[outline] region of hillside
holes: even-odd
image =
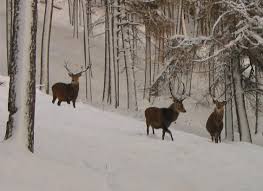
[[[193,72],[191,96],[187,96],[184,102],[186,113],[181,113],[175,124],[171,123],[170,129],[173,134],[174,142],[167,133],[164,141],[161,137],[161,130],[156,130],[154,135],[146,136],[146,127],[144,113],[145,108],[149,106],[166,107],[171,104],[170,94],[168,88],[162,92],[161,96],[153,98],[150,103],[143,98],[145,60],[143,52],[145,48],[144,27],[139,27],[142,36],[138,53],[139,60],[135,68],[135,75],[138,100],[138,112],[134,107],[134,95],[131,96],[131,108],[127,109],[126,81],[124,61],[120,57],[120,107],[116,109],[102,100],[105,61],[104,54],[105,49],[104,28],[103,21],[95,27],[92,32],[91,44],[92,70],[93,76],[91,80],[92,84],[93,101],[85,98],[85,77],[80,77],[80,89],[75,109],[64,102],[60,107],[51,103],[52,97],[39,91],[40,51],[44,9],[44,5],[39,2],[39,7],[37,43],[37,82],[35,126],[35,150],[34,154],[24,151],[11,137],[8,141],[4,141],[5,129],[8,116],[8,83],[6,57],[5,0],[0,0],[0,21],[1,25],[0,30],[0,142],[0,190],[9,191],[80,191],[84,190],[99,191],[215,191],[261,191],[263,186],[262,178],[263,162],[263,141],[262,132],[254,135],[255,123],[255,113],[250,104],[247,104],[247,111],[252,138],[254,144],[240,143],[235,114],[234,118],[235,142],[228,142],[225,138],[225,128],[222,132],[222,143],[218,144],[212,143],[205,126],[208,117],[213,110],[212,98],[208,93],[208,74],[202,72],[202,65],[197,65],[201,71]],[[80,29],[79,38],[73,38],[73,27],[69,24],[67,0],[57,0],[61,9],[54,9],[50,51],[50,85],[59,82],[71,82],[68,74],[64,67],[64,62],[69,61],[69,66],[74,72],[79,70],[84,64],[84,57],[82,25]],[[92,16],[93,22],[99,18],[103,18],[105,8],[98,5],[92,8]],[[263,113],[259,112],[259,129],[263,127]],[[165,67],[165,63],[160,66],[160,71]],[[220,101],[224,100],[224,96],[220,96]]]
[[[150,105],[148,102],[143,99],[144,63],[143,58],[138,65],[138,69],[136,75],[138,92],[138,103],[139,111],[135,113],[134,108],[127,110],[126,103],[126,92],[125,75],[122,68],[121,78],[120,99],[120,108],[114,109],[113,105],[109,105],[106,103],[102,103],[103,80],[104,72],[104,36],[102,35],[97,36],[97,34],[102,34],[104,30],[104,25],[103,23],[94,28],[94,38],[91,39],[91,47],[93,65],[92,72],[93,70],[92,86],[93,98],[92,102],[85,98],[85,77],[80,77],[80,89],[78,99],[81,102],[87,103],[103,110],[112,111],[128,116],[132,116],[137,119],[144,120],[144,116],[143,113],[145,108]],[[71,62],[71,68],[77,70],[84,64],[83,47],[83,34],[80,27],[79,39],[72,37],[73,30],[71,25],[69,25],[67,3],[62,0],[61,2],[62,10],[54,9],[52,33],[51,37],[50,58],[50,83],[51,85],[57,82],[62,82],[69,83],[70,79],[64,67],[64,61],[67,60]],[[205,123],[214,106],[211,102],[211,98],[207,97],[208,77],[207,75],[202,75],[198,74],[193,74],[192,87],[192,95],[184,101],[185,107],[187,111],[186,115],[181,115],[176,127],[179,130],[208,138],[209,136],[205,129]],[[6,66],[5,27],[0,27],[0,59],[0,75],[7,76]],[[37,55],[37,83],[39,86],[39,79],[41,36],[42,29],[44,8],[43,4],[39,4],[39,11]],[[159,107],[164,107],[170,104],[169,94],[154,98],[154,102],[152,104]],[[93,21],[99,18],[104,14],[104,10],[100,8],[94,8],[92,16]],[[255,123],[254,125],[255,113],[248,106],[251,131],[254,132]],[[253,135],[253,143],[260,145],[263,145],[263,139],[260,133],[257,137]],[[0,22],[5,24],[5,6],[0,6]],[[263,117],[261,111],[260,116],[259,124],[263,124]],[[240,137],[236,132],[235,136],[237,141]],[[3,4],[6,2],[4,0],[0,0]],[[224,137],[224,129],[222,132],[222,137]],[[236,122],[234,128],[237,130]]]
[[[171,128],[175,141],[171,141],[168,135],[163,142],[161,138],[161,132],[157,131],[156,135],[146,136],[145,124],[136,120],[100,110],[78,102],[76,109],[66,103],[59,107],[51,103],[51,97],[37,91],[37,99],[35,133],[35,155],[20,152],[11,142],[1,142],[0,147],[0,188],[6,191],[61,190],[67,191],[78,190],[107,190],[121,191],[136,190],[140,191],[149,190],[155,191],[164,190],[206,191],[211,190],[217,191],[226,189],[239,191],[243,190],[258,191],[262,189],[263,148],[255,145],[243,143],[228,143],[214,144],[208,139],[185,133]],[[5,85],[0,87],[0,128],[0,134],[3,138],[7,114],[7,94],[8,90],[6,78],[0,77],[1,81],[5,80]]]

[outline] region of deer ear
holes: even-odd
[[[217,101],[213,99],[213,103],[216,104],[217,102]]]
[[[68,73],[69,76],[72,77],[72,73]]]
[[[228,103],[225,101],[223,101],[223,104],[226,105]]]

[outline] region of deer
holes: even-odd
[[[211,135],[211,139],[213,143],[215,140],[215,143],[221,142],[221,132],[223,128],[223,124],[224,108],[225,104],[226,106],[226,101],[223,101],[221,102],[217,100],[213,99],[213,102],[216,106],[213,111],[208,118],[207,122],[206,123],[206,128],[210,135]]]
[[[69,105],[71,100],[73,102],[73,106],[75,109],[76,98],[77,100],[79,89],[79,78],[81,77],[82,73],[86,72],[90,67],[90,65],[85,68],[86,69],[79,71],[81,72],[75,73],[75,74],[70,71],[68,67],[68,63],[66,61],[64,66],[68,74],[71,78],[71,83],[65,83],[59,82],[54,84],[52,87],[53,98],[52,103],[54,104],[57,98],[58,100],[58,101],[57,105],[60,106],[63,101],[68,103]]]
[[[170,98],[174,101],[173,102],[168,108],[164,108],[150,107],[145,110],[145,114],[147,130],[147,135],[149,135],[149,128],[151,125],[153,134],[155,134],[154,128],[155,129],[162,129],[162,140],[164,140],[165,134],[166,132],[170,134],[172,142],[174,140],[171,131],[168,129],[171,124],[171,123],[176,121],[178,117],[180,112],[185,113],[186,111],[183,104],[183,100],[186,98],[180,99],[178,99],[173,95],[171,85],[169,81],[169,88],[171,96]],[[185,92],[185,89],[182,91]]]

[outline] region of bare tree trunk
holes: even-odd
[[[73,37],[75,37],[75,34],[78,39],[79,27],[78,29],[79,25],[79,0],[73,0],[73,26],[74,28],[73,33]]]
[[[112,98],[111,95],[111,56],[111,52],[110,27],[110,7],[109,0],[104,0],[105,4],[105,62],[104,79],[103,94],[103,98],[102,100],[104,101],[107,95],[107,101],[110,105],[111,103]]]
[[[12,0],[6,0],[6,44],[7,62],[7,68],[8,76],[10,72],[9,71],[11,63],[10,59],[11,51],[12,51],[11,46],[13,30],[13,26],[14,10],[14,1]]]
[[[255,117],[256,115],[255,124],[255,134],[259,133],[258,132],[258,128],[259,114],[259,94],[257,90],[256,93],[256,97],[255,112]],[[259,78],[258,73],[259,73],[258,68],[258,62],[256,62],[255,65],[255,75],[256,89],[258,89],[259,80],[257,79]]]
[[[146,42],[145,59],[145,74],[144,89],[144,93],[143,97],[149,100],[150,102],[150,95],[151,79],[151,36],[150,36],[148,27],[146,25],[146,31],[145,29],[146,37]]]
[[[106,92],[107,76],[107,71],[108,63],[107,65],[108,59],[108,53],[109,55],[108,50],[109,50],[108,47],[108,41],[107,39],[109,38],[108,33],[109,28],[108,24],[109,20],[108,3],[108,0],[104,0],[105,4],[105,11],[106,9],[105,14],[105,56],[104,73],[104,77],[103,94],[102,101],[104,101]]]
[[[120,31],[120,26],[121,25],[117,24],[116,39],[116,51],[117,59],[116,57],[117,71],[117,79],[116,77],[117,81],[117,106],[119,106],[119,102],[120,88],[120,82],[119,84],[120,80],[119,81],[120,77],[120,35],[121,29]],[[121,15],[121,11],[120,6],[121,8],[121,4],[120,0],[117,0],[117,23],[119,23],[121,22],[120,15]]]
[[[46,0],[45,3],[45,10],[43,28],[42,35],[41,54],[41,61],[40,80],[40,85],[41,83],[40,89],[48,94],[49,94],[49,55],[51,31],[52,25],[53,5],[53,0]]]
[[[81,2],[82,8],[83,18],[84,24],[83,29],[84,27],[84,31],[83,33],[84,39],[83,43],[84,47],[84,56],[85,68],[86,68],[88,64],[87,53],[88,55],[87,50],[87,43],[88,45],[87,40],[88,36],[87,32],[88,33],[87,23],[88,25],[87,18],[87,12],[86,8],[87,8],[86,2],[87,4],[86,0],[82,0]],[[88,99],[88,79],[87,72],[85,72],[85,95],[87,101]]]
[[[238,125],[240,132],[240,140],[243,141],[252,143],[252,140],[249,125],[246,110],[245,102],[244,93],[243,89],[242,84],[241,72],[240,59],[238,55],[234,55],[233,62],[232,61],[233,78],[234,92],[235,100],[236,112]]]
[[[118,99],[117,90],[118,92],[117,87],[117,73],[116,69],[117,71],[116,64],[116,44],[115,37],[116,33],[115,30],[116,32],[115,13],[115,8],[117,5],[116,6],[116,2],[117,1],[113,0],[112,5],[113,3],[113,6],[111,10],[111,26],[112,42],[112,50],[113,58],[114,80],[114,90],[115,96],[114,94],[115,99],[115,103],[114,104],[116,109],[118,106]]]
[[[73,24],[72,19],[72,0],[68,0],[68,5],[69,17],[69,21],[71,25]]]
[[[138,107],[137,94],[136,79],[135,70],[135,66],[137,63],[138,58],[137,57],[137,30],[136,30],[134,25],[133,24],[131,28],[132,36],[132,42],[130,38],[130,33],[128,34],[129,40],[128,38],[131,52],[132,68],[132,76],[131,78],[133,82],[134,97],[135,105],[135,110],[138,111]],[[134,22],[134,18],[132,15],[131,21]]]
[[[9,117],[6,129],[5,139],[9,139],[12,135],[13,141],[20,149],[25,150],[26,146],[32,153],[34,150],[34,126],[35,104],[35,94],[36,52],[37,15],[37,0],[30,0],[26,1],[22,0],[14,0],[14,14],[13,35],[11,47],[12,48],[11,55],[10,77],[9,94],[8,105]]]
[[[9,32],[12,30],[8,29],[12,27],[10,26],[9,28],[9,21],[10,15],[9,6],[10,0],[6,0],[6,50],[7,56],[6,54],[7,62],[7,71],[9,67],[9,55],[10,51],[9,46],[10,48],[9,44],[10,40],[9,38],[11,33]]]
[[[129,110],[130,106],[130,99],[129,84],[129,75],[128,70],[127,55],[126,56],[127,52],[126,50],[125,39],[126,39],[124,35],[125,35],[124,27],[121,25],[122,42],[122,46],[124,59],[125,68],[126,80],[127,96],[127,107]]]
[[[108,7],[107,5],[108,9],[107,12],[108,18],[107,23],[108,21],[107,25],[108,39],[107,37],[108,45],[108,70],[109,68],[108,75],[108,94],[107,101],[110,105],[112,102],[112,96],[111,92],[112,88],[112,80],[111,82],[112,72],[111,66],[112,64],[112,56],[111,39],[111,28],[110,30],[111,26],[111,14],[110,16],[111,10],[111,5],[110,0],[108,0]]]
[[[227,103],[225,107],[225,136],[228,141],[234,141],[234,137],[233,120],[232,102],[232,87],[231,70],[231,66],[230,64],[226,66],[225,71],[225,100],[227,100]]]

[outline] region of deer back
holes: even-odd
[[[160,108],[154,107],[150,107],[145,110],[145,116],[147,124],[151,125],[155,127],[160,127],[162,124],[162,114]]]
[[[58,83],[57,83],[52,86],[52,90],[53,94],[54,95],[59,98],[59,99],[64,101],[76,99],[78,95],[79,87],[79,85],[77,84],[71,84],[73,83],[68,84],[60,82]]]

